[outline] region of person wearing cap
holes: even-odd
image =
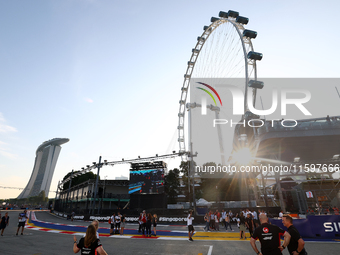
[[[289,243],[290,239],[290,234],[279,227],[268,223],[268,217],[264,214],[260,214],[259,218],[262,225],[256,228],[250,240],[250,243],[257,255],[282,255],[281,248],[281,244],[280,237],[283,236],[284,240],[282,246],[286,247]],[[259,239],[261,244],[261,251],[259,251],[256,245],[256,240]]]

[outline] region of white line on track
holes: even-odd
[[[209,246],[209,250],[207,255],[211,255],[212,254],[213,246]]]

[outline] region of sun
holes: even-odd
[[[242,165],[249,165],[251,162],[253,158],[249,148],[245,147],[235,152],[232,157],[235,162]]]

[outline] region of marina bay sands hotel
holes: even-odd
[[[25,188],[17,198],[20,199],[34,196],[38,196],[40,192],[44,190],[47,197],[50,189],[51,182],[55,168],[61,149],[61,145],[68,142],[70,140],[67,138],[55,138],[44,142],[37,148],[36,153],[35,162],[31,176],[29,181]]]

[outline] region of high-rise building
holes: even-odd
[[[18,199],[30,197],[39,195],[41,191],[45,191],[45,195],[48,196],[50,188],[51,182],[55,168],[61,149],[61,145],[68,142],[70,140],[67,138],[55,138],[44,142],[40,145],[36,151],[35,164],[29,181],[25,188],[18,197]]]

